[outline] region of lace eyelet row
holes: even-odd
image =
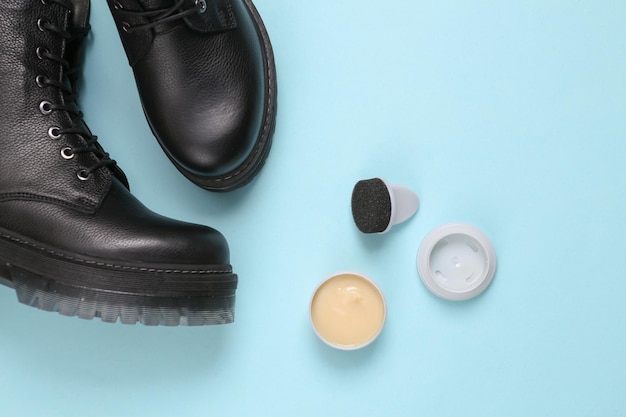
[[[62,136],[61,132],[61,128],[57,126],[52,126],[48,129],[47,133],[50,139],[55,140],[59,140]],[[46,100],[44,100],[40,103],[39,108],[43,115],[48,115],[52,113],[52,103]],[[75,154],[70,146],[66,146],[61,149],[60,152],[62,158],[68,160],[74,159]],[[76,173],[78,180],[84,181],[88,180],[92,176],[86,169],[82,169]]]
[[[42,100],[38,106],[41,113],[46,116],[51,114],[53,111],[53,106],[51,102],[47,100]],[[59,140],[62,136],[60,127],[56,126],[53,126],[48,129],[47,133],[50,139],[55,140]],[[61,149],[60,153],[63,158],[67,160],[73,159],[75,155],[73,152],[71,147],[65,147]],[[80,169],[76,175],[79,180],[84,181],[88,180],[91,176],[91,175],[86,169]],[[47,77],[41,74],[36,77],[35,81],[39,88],[46,87]],[[36,51],[37,56],[41,59],[43,59],[45,53],[48,53],[47,49],[39,46]],[[41,0],[45,5],[47,0]]]
[[[130,23],[126,22],[127,21],[122,21],[121,24],[122,30],[127,33],[128,33],[131,26]],[[117,10],[123,10],[124,8],[124,6],[118,1],[114,1],[113,3],[113,7]]]
[[[42,115],[46,116],[51,114],[54,110],[53,104],[47,100],[42,100],[38,107]],[[54,140],[58,140],[62,137],[61,128],[57,126],[52,126],[48,129],[47,133],[50,139]],[[38,87],[43,88],[48,87],[50,79],[44,75],[40,74],[36,76],[35,81]],[[86,181],[90,179],[93,173],[86,169],[81,169],[75,173],[77,178],[82,181]],[[50,51],[46,47],[38,46],[35,52],[37,57],[41,60],[45,59],[50,55]],[[60,150],[61,157],[67,160],[73,159],[75,154],[72,148],[67,146]],[[42,32],[46,32],[49,30],[45,27],[50,23],[42,18],[37,18],[37,27]],[[48,6],[52,4],[49,0],[40,0],[43,5]],[[116,0],[115,4],[121,8],[121,4]]]

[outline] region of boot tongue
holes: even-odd
[[[237,24],[232,8],[232,0],[206,0],[206,10],[202,13],[195,14],[185,18],[185,22],[190,28],[199,32],[218,32],[236,28]],[[195,5],[196,0],[186,0],[186,4],[191,6]]]
[[[83,28],[87,27],[89,18],[90,4],[90,0],[70,0],[73,6],[72,20],[72,24],[74,28]]]
[[[144,7],[146,10],[150,10],[165,9],[173,7],[176,2],[176,0],[142,0],[141,2]]]
[[[205,0],[206,4],[206,11],[203,13],[194,14],[183,19],[188,27],[196,31],[203,32],[217,32],[235,28],[237,25],[234,14],[232,10],[232,0]],[[179,0],[140,0],[145,10],[155,10],[172,8]],[[185,0],[182,4],[182,9],[187,9],[195,6],[198,0]]]

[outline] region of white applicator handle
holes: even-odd
[[[391,216],[388,227],[383,233],[389,230],[392,226],[406,221],[416,213],[420,204],[418,196],[410,189],[404,186],[396,184],[391,184],[383,180],[383,181],[387,187],[391,201]]]

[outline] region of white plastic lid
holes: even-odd
[[[417,264],[419,274],[423,282],[430,291],[444,299],[456,301],[465,300],[475,297],[484,291],[490,284],[494,276],[496,268],[496,255],[492,244],[485,234],[475,227],[468,224],[458,223],[450,223],[439,227],[430,232],[423,241],[418,251]]]

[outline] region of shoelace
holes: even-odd
[[[55,80],[43,75],[38,75],[36,82],[42,87],[48,86],[60,90],[63,95],[65,104],[52,103],[48,101],[42,102],[40,106],[42,113],[49,114],[55,111],[62,111],[68,113],[72,121],[72,126],[68,128],[52,127],[49,131],[50,137],[59,138],[63,135],[72,134],[81,136],[85,141],[84,146],[64,149],[64,157],[69,158],[76,154],[91,153],[98,159],[97,163],[79,172],[78,177],[83,180],[88,178],[99,169],[108,166],[113,166],[117,163],[110,158],[109,154],[104,151],[98,142],[97,136],[93,135],[84,127],[83,114],[77,107],[77,95],[70,79],[80,71],[80,66],[72,67],[67,59],[61,56],[55,55],[45,48],[39,47],[36,54],[42,59],[49,59],[61,66],[63,75],[61,80]],[[40,19],[37,23],[39,29],[56,35],[69,42],[80,42],[86,37],[90,30],[90,26],[78,29],[74,29],[70,32],[50,22]],[[74,5],[68,0],[41,0],[46,4],[57,3],[72,11]]]
[[[114,2],[114,7],[120,14],[130,16],[146,18],[150,22],[148,23],[131,26],[128,22],[122,22],[123,30],[127,32],[133,32],[139,30],[149,29],[165,23],[174,21],[198,13],[203,13],[207,10],[206,0],[195,0],[194,5],[187,9],[181,9],[186,0],[176,0],[174,4],[170,7],[146,11],[143,12],[127,10],[118,2]]]

